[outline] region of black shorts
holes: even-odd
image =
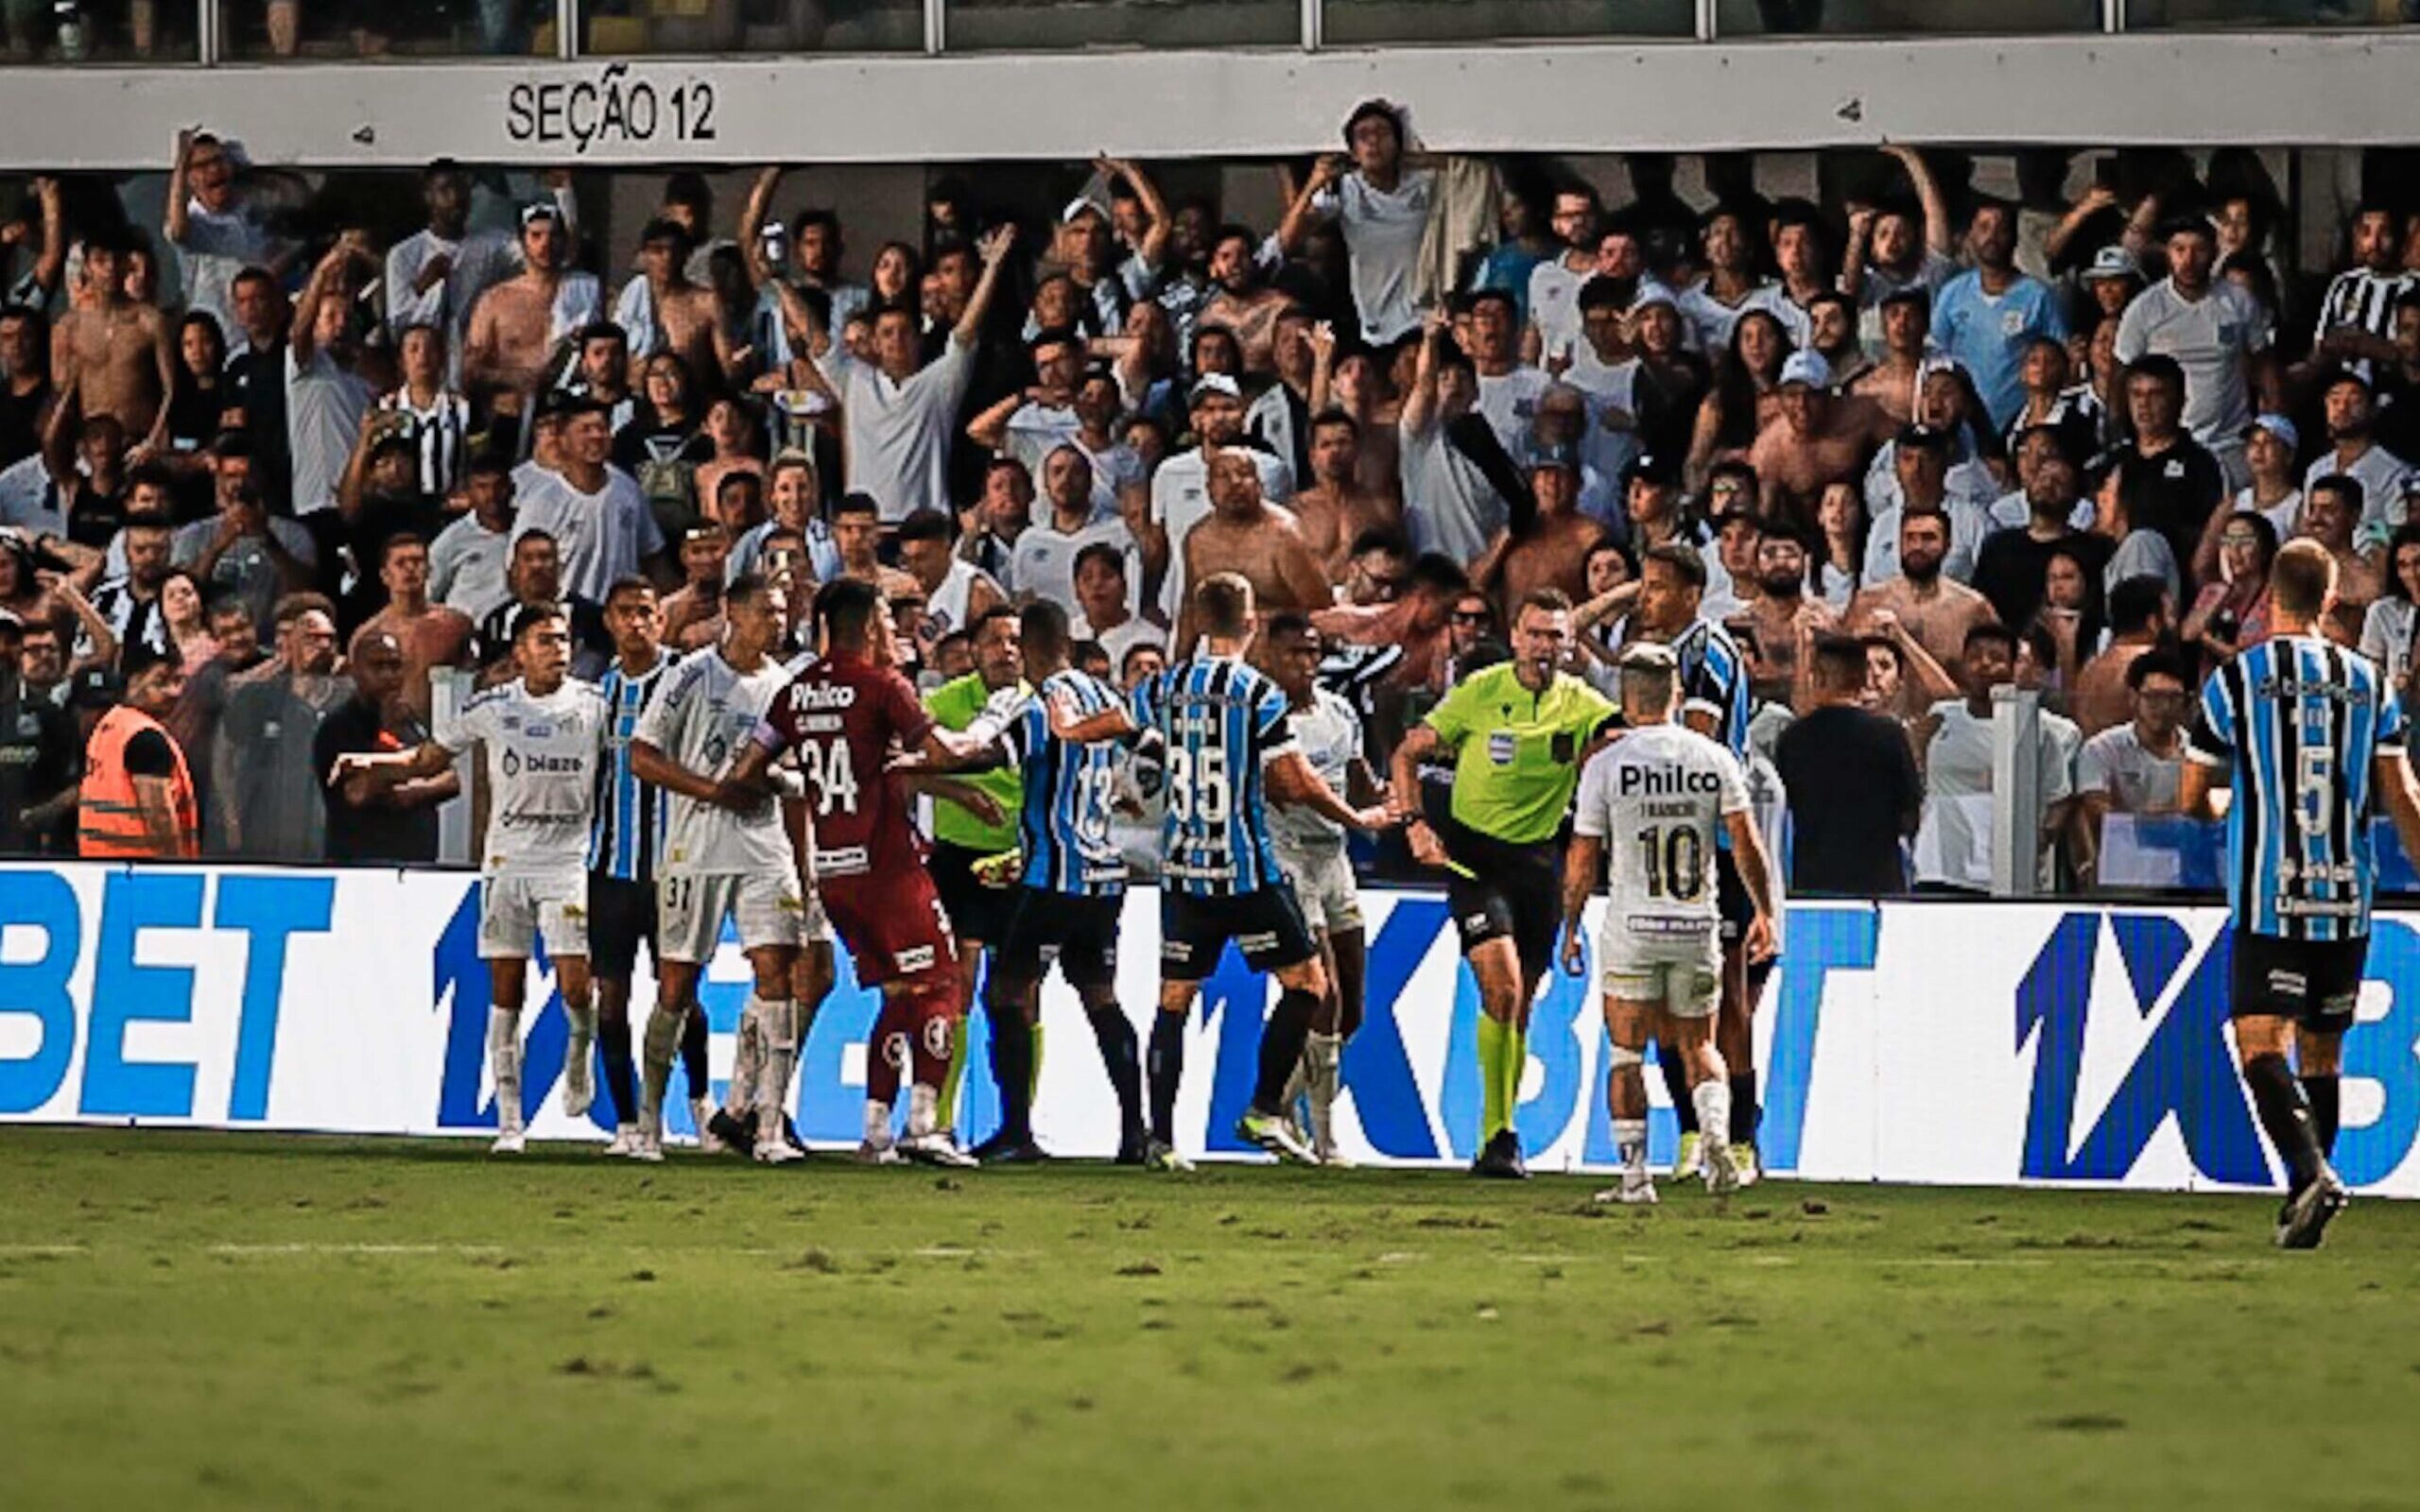
[[[1115,985],[1124,896],[1077,896],[1020,885],[1008,893],[1012,901],[1004,929],[993,946],[992,979],[1021,988],[1040,981],[1054,960],[1069,986],[1079,990]]]
[[[1553,840],[1515,846],[1462,829],[1446,836],[1448,855],[1455,865],[1448,868],[1446,893],[1464,954],[1491,939],[1512,939],[1525,977],[1537,977],[1550,970],[1562,909],[1563,845]]]
[[[588,885],[590,962],[593,974],[598,979],[626,982],[633,975],[640,943],[646,943],[651,963],[656,961],[658,908],[654,889],[646,884],[591,872]]]
[[[2342,1033],[2352,1026],[2369,943],[2367,936],[2333,941],[2303,941],[2262,936],[2238,930],[2232,936],[2230,1017],[2274,1016],[2324,1032]]]
[[[1741,879],[1734,851],[1725,846],[1718,850],[1718,906],[1720,924],[1720,938],[1726,946],[1735,945],[1744,938],[1747,928],[1755,916],[1754,902]]]
[[[1216,970],[1226,943],[1235,942],[1248,967],[1256,971],[1283,970],[1313,958],[1317,950],[1291,889],[1282,884],[1237,895],[1198,896],[1164,889],[1162,893],[1162,976],[1168,981],[1197,982]]]
[[[1017,888],[985,886],[973,870],[976,863],[995,852],[980,851],[947,841],[936,840],[927,860],[927,868],[957,936],[961,939],[994,945],[1001,939],[1017,895]]]

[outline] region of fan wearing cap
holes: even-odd
[[[2116,347],[2118,360],[2132,365],[2150,353],[2167,354],[2182,367],[2185,383],[2184,424],[2218,459],[2232,490],[2248,481],[2240,437],[2256,412],[2282,410],[2283,399],[2268,319],[2249,293],[2232,280],[2213,278],[2217,236],[2206,219],[2191,215],[2171,221],[2163,231],[2169,274],[2129,303],[2120,321]]]
[[[520,398],[543,387],[557,357],[559,343],[602,317],[601,290],[595,275],[568,268],[574,247],[560,210],[552,199],[528,203],[519,214],[519,243],[523,271],[484,290],[474,305],[464,344],[462,379],[465,391],[479,406],[519,405]]]
[[[1190,391],[1190,419],[1196,446],[1168,457],[1151,476],[1149,528],[1136,533],[1147,569],[1163,573],[1161,605],[1167,619],[1172,622],[1187,600],[1186,538],[1212,511],[1208,483],[1211,462],[1231,449],[1249,458],[1258,477],[1260,496],[1274,507],[1291,498],[1295,480],[1283,458],[1251,447],[1245,438],[1242,391],[1233,377],[1215,372],[1197,379]]]
[[[1767,518],[1790,521],[1802,528],[1811,528],[1823,490],[1828,484],[1859,478],[1870,455],[1895,429],[1880,407],[1854,398],[1843,400],[1835,392],[1830,364],[1817,352],[1800,351],[1786,357],[1776,387],[1776,414],[1758,433],[1746,458],[1760,481],[1760,509]]]
[[[2100,319],[2118,319],[2145,284],[2142,269],[2133,253],[2124,245],[2113,244],[2100,248],[2080,276]]]
[[[1576,602],[1586,596],[1585,564],[1593,549],[1612,538],[1603,525],[1578,509],[1582,472],[1577,453],[1565,446],[1541,448],[1530,458],[1529,476],[1536,508],[1499,533],[1472,573],[1474,584],[1495,602],[1505,623],[1513,621],[1512,609],[1546,590],[1555,590]]]
[[[2193,580],[2205,584],[2219,581],[2221,538],[2230,520],[2255,512],[2267,518],[2277,541],[2291,538],[2300,526],[2305,490],[2295,485],[2294,466],[2299,451],[2299,432],[2292,420],[2281,415],[2256,416],[2245,435],[2245,455],[2252,480],[2236,493],[2231,507],[2212,510],[2190,562]]]
[[[1526,1032],[1536,989],[1551,966],[1564,871],[1560,834],[1589,746],[1616,715],[1613,703],[1564,667],[1573,651],[1572,604],[1560,591],[1546,589],[1518,605],[1512,627],[1513,659],[1465,677],[1398,745],[1392,759],[1389,811],[1412,825],[1409,834],[1415,857],[1448,869],[1447,901],[1480,996],[1477,1046],[1483,1091],[1481,1147],[1473,1174],[1515,1179],[1527,1175],[1513,1117],[1527,1063]],[[1421,814],[1421,765],[1450,754],[1455,772],[1449,813],[1430,821]]]
[[[630,383],[639,383],[642,364],[656,353],[667,352],[682,356],[692,373],[712,378],[711,390],[736,380],[742,356],[731,340],[722,299],[712,286],[690,282],[686,270],[694,237],[681,222],[661,215],[643,227],[637,261],[641,273],[624,285],[614,306],[614,322],[629,335]]]

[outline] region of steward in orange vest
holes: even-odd
[[[182,680],[174,662],[155,661],[139,667],[125,684],[104,669],[92,668],[77,675],[70,700],[86,730],[85,770],[79,799],[79,854],[90,859],[185,859],[199,855],[199,813],[195,787],[182,751],[148,708],[164,711],[173,702]]]

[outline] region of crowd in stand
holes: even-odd
[[[969,629],[990,607],[1047,597],[1074,610],[1081,662],[1130,684],[1187,641],[1184,584],[1215,571],[1243,572],[1267,613],[1309,612],[1380,756],[1458,677],[1496,658],[1509,606],[1546,587],[1579,603],[1579,673],[1609,678],[1651,550],[1685,543],[1704,565],[1703,614],[1730,626],[1750,662],[1757,743],[1802,798],[1826,788],[1908,845],[1910,885],[1988,886],[1996,685],[2039,695],[2046,876],[2090,879],[2103,815],[2172,810],[2191,696],[2207,670],[2264,634],[2266,568],[2284,539],[2318,540],[2343,569],[2332,633],[2406,679],[2420,615],[2420,524],[2405,523],[2420,405],[2420,225],[2386,203],[2349,215],[2341,267],[2307,289],[2274,264],[2279,198],[2250,154],[2118,160],[2060,215],[1991,198],[1901,147],[1827,202],[1763,197],[1743,162],[1709,161],[1703,203],[1676,194],[1670,160],[1633,155],[1618,203],[1550,165],[1418,154],[1394,107],[1371,101],[1344,125],[1341,153],[1292,167],[1275,224],[1233,224],[1206,200],[1167,202],[1141,164],[1106,158],[1046,212],[938,189],[921,240],[858,248],[831,210],[789,202],[772,167],[733,206],[679,174],[633,240],[601,246],[567,174],[519,182],[439,163],[421,176],[422,228],[384,245],[352,223],[288,237],[232,145],[195,131],[178,146],[163,224],[130,225],[112,195],[41,179],[0,238],[15,264],[0,350],[0,852],[60,854],[118,846],[138,831],[230,858],[431,860],[449,781],[404,794],[424,815],[360,816],[326,780],[333,751],[415,744],[455,684],[509,678],[514,605],[568,601],[589,676],[615,655],[607,590],[634,574],[657,585],[667,649],[712,644],[730,578],[765,572],[799,608],[834,575],[880,582],[928,685],[974,666]],[[1852,706],[1895,722],[1906,763],[1832,721],[1798,718]],[[164,828],[190,791],[190,842]]]

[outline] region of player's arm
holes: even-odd
[[[773,791],[769,774],[771,752],[752,742],[744,747],[731,774],[719,782],[674,763],[655,744],[634,737],[629,747],[632,772],[640,781],[697,800],[732,808],[749,806],[745,803],[726,801],[725,788],[743,789],[757,800]]]
[[[1337,824],[1375,833],[1396,822],[1391,807],[1355,808],[1339,796],[1316,771],[1298,748],[1284,748],[1270,757],[1266,772],[1271,796],[1283,803],[1303,805]]]
[[[1124,740],[1136,733],[1138,728],[1129,710],[1122,706],[1115,706],[1080,718],[1073,716],[1070,707],[1054,697],[1048,704],[1051,733],[1058,738],[1073,744],[1087,745]]]
[[[331,768],[327,785],[342,787],[348,799],[356,803],[372,801],[381,795],[409,783],[449,773],[456,752],[433,739],[406,751],[350,752],[338,756]]]
[[[2420,856],[2420,782],[2416,781],[2404,748],[2381,748],[2374,758],[2374,781],[2407,857]],[[2188,766],[2187,774],[2189,778],[2192,768]]]
[[[1743,939],[1744,955],[1751,963],[1770,959],[1774,954],[1771,861],[1752,811],[1745,808],[1724,815],[1724,824],[1733,843],[1737,873],[1756,913]]]
[[[1575,833],[1566,853],[1562,892],[1563,924],[1563,970],[1571,976],[1581,976],[1584,966],[1582,922],[1583,911],[1603,866],[1604,842],[1600,835]]]
[[[959,777],[927,769],[892,768],[903,788],[959,805],[986,824],[995,826],[1005,822],[1005,811],[992,795]]]
[[[1435,725],[1424,722],[1411,727],[1398,744],[1390,761],[1389,805],[1404,820],[1417,819],[1419,797],[1419,767],[1424,761],[1446,748],[1444,740]]]

